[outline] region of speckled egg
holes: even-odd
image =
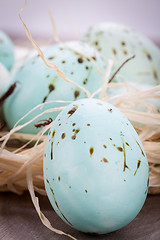
[[[72,227],[84,232],[101,234],[114,231],[124,226],[134,219],[141,209],[146,198],[148,186],[148,178],[149,170],[146,156],[141,142],[136,132],[131,124],[119,110],[110,104],[97,99],[81,99],[67,106],[57,117],[51,128],[47,139],[44,156],[44,178],[46,191],[50,201],[54,209],[61,218]]]
[[[84,37],[84,41],[94,46],[101,54],[106,65],[106,67],[108,63],[108,59],[113,59],[114,63],[113,72],[118,69],[119,66],[128,58],[134,55],[136,55],[135,59],[134,59],[129,62],[121,69],[119,73],[125,78],[134,83],[137,83],[143,85],[143,88],[146,89],[152,85],[153,86],[160,84],[160,49],[152,42],[145,36],[135,31],[129,27],[119,24],[107,22],[105,23],[100,23],[92,26]]]
[[[54,100],[62,100],[71,101],[86,97],[86,93],[78,87],[77,87],[72,84],[65,81],[57,75],[56,71],[47,67],[39,55],[37,55],[27,61],[14,76],[12,82],[17,82],[17,86],[13,94],[9,97],[7,99],[4,104],[4,114],[9,127],[12,128],[16,122],[33,108],[39,104]],[[100,87],[102,83],[101,77],[97,71],[96,65],[88,58],[82,56],[70,49],[72,48],[84,55],[93,58],[96,62],[97,66],[104,72],[103,63],[97,50],[85,43],[75,41],[65,43],[70,47],[69,48],[63,44],[57,44],[48,48],[43,52],[47,60],[55,63],[69,79],[84,87],[92,93]],[[39,108],[23,120],[21,124],[31,119],[52,106],[49,104],[48,104],[41,109]],[[34,127],[34,122],[21,130],[21,132],[32,133],[36,133],[40,130]],[[41,119],[47,119],[50,117],[54,119],[57,115],[57,112],[50,114],[46,114],[36,121],[36,123]],[[65,104],[55,103],[51,105],[54,107],[59,107]]]
[[[9,70],[11,69],[14,63],[14,49],[13,44],[9,37],[2,31],[0,31],[0,62]]]

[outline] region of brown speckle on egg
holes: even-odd
[[[69,114],[69,117],[68,118],[72,116],[76,111],[78,108],[78,106],[76,105],[70,110],[69,110],[67,114]]]
[[[116,49],[113,48],[112,51],[115,56],[117,53]]]
[[[127,55],[129,53],[125,50],[123,50],[124,55]]]
[[[53,92],[51,91],[55,90],[55,86],[52,84],[50,84],[48,88],[49,88],[49,92]]]
[[[76,129],[71,130],[75,133],[74,134],[71,138],[74,140],[76,139],[76,135],[79,133],[80,129],[80,128]]]
[[[45,96],[43,100],[43,102],[44,104],[47,98],[47,96]]]
[[[49,185],[49,180],[47,179],[46,180],[46,181]]]
[[[74,135],[70,138],[73,140],[77,139],[76,138],[76,135]]]
[[[94,44],[95,45],[97,46],[98,45],[98,41],[95,41]]]
[[[112,108],[109,108],[108,110],[111,114],[113,112]]]
[[[79,128],[75,130],[75,134],[79,133],[80,129],[81,128]]]
[[[79,57],[77,61],[80,63],[83,63],[83,58]]]
[[[151,55],[150,54],[145,48],[143,51],[144,53],[147,57],[150,62],[152,59]]]
[[[93,146],[92,148],[91,146],[89,150],[90,153],[90,157],[92,157],[94,150]]]
[[[121,45],[124,46],[127,44],[123,41],[121,41]]]
[[[143,156],[145,157],[145,154],[137,140],[136,141],[137,145],[138,145]]]
[[[44,103],[45,103],[48,97],[53,90],[55,90],[55,86],[53,84],[49,84],[48,88],[49,90],[48,94],[44,97],[43,102]]]
[[[126,158],[126,153],[125,146],[123,138],[124,134],[121,132],[120,131],[120,135],[122,143],[123,150],[124,162],[123,172],[125,172],[126,168],[130,170],[128,166],[127,167]]]
[[[101,161],[105,163],[106,163],[110,162],[105,158],[104,157]]]
[[[51,142],[51,160],[53,160],[53,142]]]
[[[123,148],[121,147],[116,147],[118,151],[123,152]]]
[[[141,160],[138,160],[136,171],[135,170],[134,176],[135,176],[140,166],[141,162]]]
[[[55,130],[53,130],[52,137],[53,139],[55,135]]]
[[[129,148],[130,146],[131,151],[132,149],[128,142],[125,142],[125,143]]]
[[[85,78],[85,80],[83,82],[84,85],[87,84],[88,78]]]
[[[66,135],[65,133],[62,133],[61,138],[64,139]]]
[[[72,225],[65,216],[60,209],[55,197],[55,195],[53,190],[50,186],[51,193],[52,193],[55,204],[58,210],[61,214],[62,216],[68,223],[69,224],[72,226]]]
[[[74,96],[76,100],[79,95],[80,95],[80,91],[79,90],[75,90],[74,95]]]
[[[153,67],[153,75],[156,80],[158,80],[158,77],[157,72]]]

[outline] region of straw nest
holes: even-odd
[[[43,176],[43,154],[47,135],[43,135],[50,127],[52,123],[42,129],[37,135],[27,134],[16,132],[40,116],[38,115],[37,117],[22,125],[18,122],[14,128],[9,131],[1,131],[0,134],[1,147],[0,152],[0,191],[11,191],[19,194],[28,189],[27,180],[27,170],[32,169],[33,186],[35,191],[41,194],[45,195]],[[150,104],[146,101],[151,97],[160,98],[160,86],[155,87],[144,91],[132,88],[134,87],[127,82],[123,84],[127,89],[126,93],[114,97],[115,102],[114,105],[120,109],[131,122],[134,122],[134,128],[139,131],[139,136],[144,147],[147,157],[149,165],[149,193],[152,194],[160,193],[160,113]],[[146,102],[148,110],[144,112],[134,110],[137,105],[144,105]],[[48,110],[43,113],[62,110],[64,107],[59,108],[55,108]],[[114,98],[102,97],[101,99],[109,103]],[[110,83],[108,87],[119,87],[119,84]],[[41,104],[35,108],[43,107],[44,104]],[[136,127],[140,124],[143,124],[142,127]]]
[[[142,90],[137,86],[133,85],[126,80],[122,83],[109,83],[111,70],[114,62],[110,60],[108,66],[106,74],[103,78],[102,87],[92,94],[83,87],[80,86],[68,79],[60,69],[53,63],[48,62],[45,58],[41,50],[31,36],[27,28],[21,18],[21,20],[24,25],[27,35],[45,63],[50,68],[56,70],[58,75],[66,81],[79,87],[85,92],[87,97],[91,98],[98,93],[101,100],[108,102],[114,102],[114,105],[120,109],[128,119],[132,122],[134,127],[138,132],[140,138],[146,153],[149,165],[149,194],[155,194],[160,193],[160,115],[158,109],[150,103],[149,99],[160,100],[160,85],[146,90]],[[34,205],[43,224],[53,231],[59,234],[64,234],[75,240],[75,238],[58,230],[53,228],[48,220],[40,210],[38,199],[35,195],[35,191],[45,196],[46,194],[44,187],[43,172],[43,156],[46,139],[46,135],[43,134],[50,128],[52,123],[42,129],[37,135],[26,134],[18,133],[19,130],[39,117],[39,115],[22,125],[21,124],[21,118],[12,130],[5,131],[3,128],[0,133],[0,142],[1,146],[0,151],[0,191],[11,191],[18,194],[22,194],[25,190],[29,190]],[[106,88],[118,88],[123,86],[126,90],[122,94],[109,98],[106,94]],[[59,108],[51,108],[43,113],[62,110],[64,107]],[[44,104],[49,104],[45,103],[37,106],[33,111],[37,108],[43,108]],[[136,110],[140,105],[145,111]],[[122,77],[117,74],[116,77]],[[73,51],[77,51],[74,48]],[[31,113],[30,111],[27,115]]]

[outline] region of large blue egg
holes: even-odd
[[[149,170],[146,156],[141,142],[136,132],[131,124],[119,110],[110,104],[97,99],[83,99],[74,102],[65,108],[57,117],[51,128],[47,139],[44,157],[44,176],[46,192],[54,209],[61,218],[68,224],[74,228],[84,232],[95,233],[101,234],[111,232],[121,228],[134,219],[141,209],[146,199],[148,186],[148,176]]]

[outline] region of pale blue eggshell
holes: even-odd
[[[27,61],[17,72],[11,82],[17,82],[17,87],[11,96],[7,98],[4,104],[4,112],[5,118],[10,128],[12,128],[17,121],[32,109],[41,103],[53,100],[60,100],[71,101],[87,97],[83,90],[65,81],[57,75],[56,71],[47,67],[39,55],[37,55]],[[97,71],[96,65],[93,64],[90,60],[83,57],[71,50],[63,44],[56,44],[43,51],[47,60],[55,63],[68,78],[82,86],[83,86],[92,93],[100,87],[102,83],[101,77]],[[85,43],[75,41],[65,43],[71,48],[73,48],[86,56],[95,58],[98,66],[103,73],[104,71],[103,63],[97,51],[92,47]],[[21,132],[34,134],[40,131],[33,126],[37,122],[41,119],[47,119],[50,117],[55,119],[58,113],[57,112],[50,114],[46,114],[21,130]],[[50,109],[52,104],[47,104],[41,109],[39,108],[30,115],[20,122],[21,124],[25,123],[45,110]],[[59,107],[66,104],[54,103],[52,107]]]
[[[103,234],[114,231],[124,226],[134,219],[141,209],[145,201],[147,194],[149,170],[146,156],[141,142],[136,132],[131,124],[119,110],[110,104],[97,99],[81,99],[67,106],[57,117],[51,128],[47,139],[44,156],[44,167],[43,165],[45,188],[50,201],[54,209],[61,218],[67,223],[74,228],[84,232]]]
[[[10,83],[10,74],[8,70],[6,68],[1,62],[0,65],[0,98],[5,94],[9,87]]]
[[[143,90],[148,89],[155,86],[160,84],[160,49],[148,38],[144,35],[125,25],[116,23],[108,22],[104,22],[93,25],[86,34],[83,39],[83,41],[88,43],[95,47],[98,50],[102,57],[107,68],[109,58],[110,59],[114,60],[114,64],[112,70],[111,76],[120,66],[123,63],[130,57],[134,55],[136,57],[125,64],[118,73],[121,77],[114,78],[112,82],[124,82],[127,80],[138,87]],[[126,89],[120,88],[113,88],[108,90],[108,95],[113,96],[125,92]],[[160,105],[159,100],[154,100],[150,102],[152,102],[160,110]]]
[[[4,65],[0,62],[0,98],[2,98],[2,97],[6,92],[7,91],[10,84],[10,74],[9,72]],[[0,122],[3,118],[2,107],[2,102],[0,105]]]
[[[8,35],[4,33],[4,32],[0,30],[0,62],[9,70],[11,69],[14,63],[14,49],[13,44],[11,40],[8,36]]]
[[[84,41],[94,46],[101,54],[107,67],[108,64],[108,59],[113,59],[115,62],[113,69],[113,71],[117,70],[120,65],[128,58],[134,55],[136,55],[135,59],[134,59],[129,62],[120,70],[119,74],[125,77],[130,81],[141,84],[151,85],[156,86],[154,85],[160,84],[160,49],[148,38],[142,34],[137,32],[129,27],[121,24],[107,22],[103,23],[96,24],[90,28],[84,37]]]

